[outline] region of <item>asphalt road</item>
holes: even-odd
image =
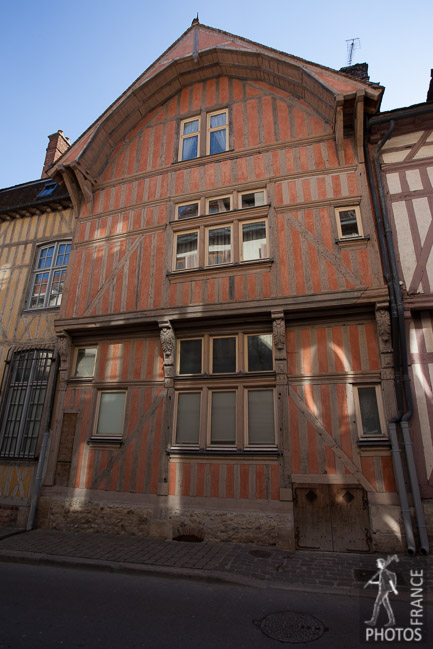
[[[262,629],[285,636],[292,634],[320,634],[319,638],[306,642],[289,643],[285,646],[319,649],[355,649],[369,645],[399,647],[432,647],[431,641],[411,643],[385,640],[375,643],[362,641],[365,630],[364,620],[370,617],[374,600],[370,598],[324,595],[170,578],[115,574],[53,567],[2,563],[0,569],[0,649],[208,649],[269,649],[283,647],[282,643],[265,635]],[[397,621],[407,619],[408,602],[394,602],[393,606]],[[313,616],[317,623],[306,618],[294,617],[294,613]],[[284,615],[266,618],[281,611]]]

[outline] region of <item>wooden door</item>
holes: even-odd
[[[294,487],[294,511],[296,546],[299,549],[306,549],[341,552],[366,552],[371,551],[368,509],[366,495],[362,488],[343,485],[316,485],[302,485]]]

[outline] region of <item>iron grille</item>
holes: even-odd
[[[15,458],[32,458],[36,455],[37,444],[44,407],[53,355],[52,350],[42,350],[34,349],[16,352],[10,362],[8,375],[2,397],[2,409],[0,443],[0,457]]]

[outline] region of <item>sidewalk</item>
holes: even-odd
[[[272,547],[223,542],[219,543],[209,542],[196,543],[171,541],[162,539],[136,536],[62,532],[50,530],[35,530],[28,532],[11,528],[0,528],[0,562],[16,562],[102,570],[116,572],[139,573],[193,578],[286,589],[339,594],[375,596],[376,588],[362,588],[376,570],[376,558],[383,555],[347,553],[334,553],[302,551],[290,552]],[[390,569],[397,573],[399,590],[403,598],[410,596],[410,570],[424,570],[424,600],[433,601],[433,557],[399,555],[399,562],[393,562]]]

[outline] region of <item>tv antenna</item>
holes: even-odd
[[[354,51],[361,48],[360,38],[353,38],[351,39],[346,40],[347,48],[347,65],[350,66],[352,65],[352,60]]]

